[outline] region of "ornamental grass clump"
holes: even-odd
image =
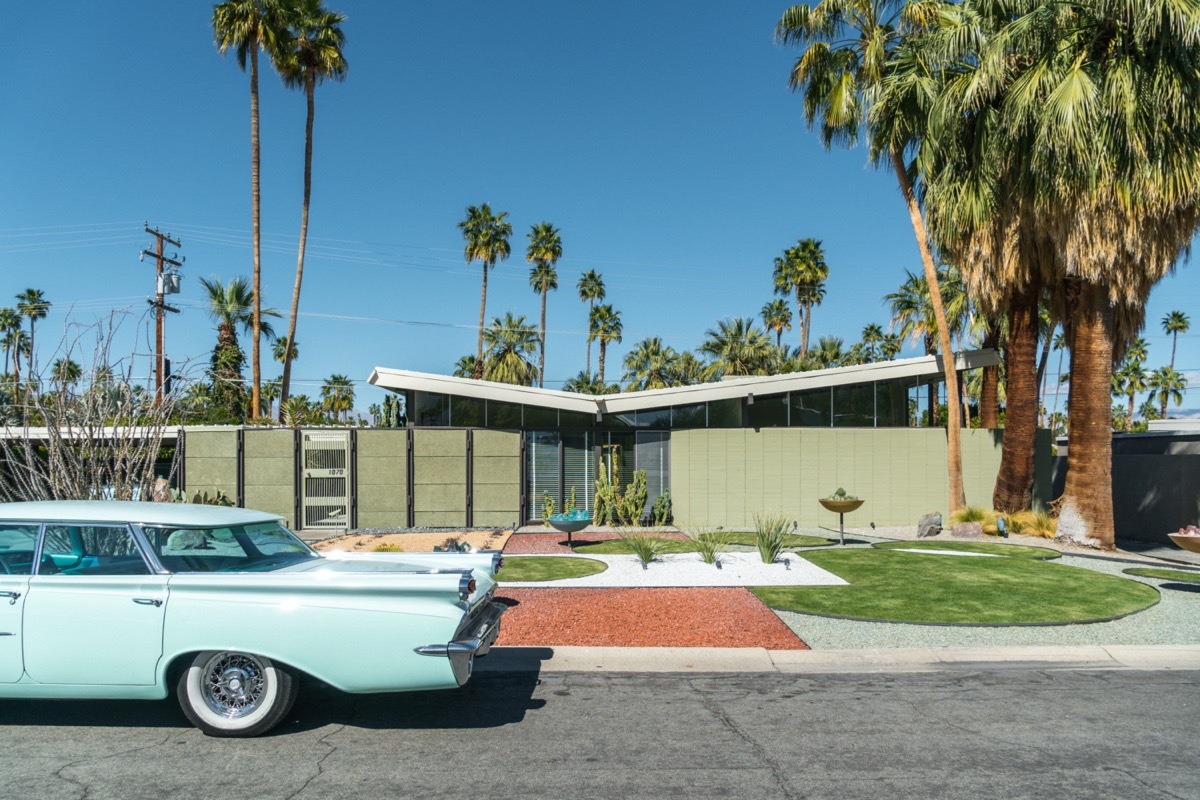
[[[631,552],[639,558],[643,569],[647,569],[649,563],[664,551],[666,544],[665,540],[657,536],[643,532],[618,531],[618,536]]]
[[[754,514],[756,538],[756,545],[763,562],[769,564],[774,563],[778,558],[784,547],[786,533],[789,527],[789,520],[782,514],[766,514],[762,515]]]
[[[1057,520],[1047,512],[1043,510],[1023,511],[1009,517],[1010,532],[1030,536],[1052,539],[1056,536]]]
[[[967,506],[954,512],[951,516],[952,523],[967,523],[974,522],[982,525],[995,525],[996,521],[996,515],[990,510],[983,507],[971,506]]]
[[[388,553],[393,552],[403,552],[403,548],[396,544],[388,543],[384,543],[373,548],[372,552]]]
[[[684,530],[685,535],[695,544],[696,550],[704,563],[720,566],[718,559],[721,553],[726,550],[731,541],[731,533],[719,528],[715,529],[702,527]]]

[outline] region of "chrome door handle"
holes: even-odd
[[[22,592],[6,591],[0,591],[0,596],[4,596],[9,598],[9,604],[14,605],[19,597],[21,596]]]
[[[157,598],[133,598],[134,603],[145,605],[151,605],[158,607],[162,605],[163,601]]]

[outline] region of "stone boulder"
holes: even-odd
[[[920,538],[935,536],[941,533],[942,527],[942,520],[939,511],[924,515],[920,518],[918,525],[917,536]]]
[[[951,536],[956,538],[967,539],[982,539],[984,534],[982,524],[978,522],[961,522],[954,524],[951,530]]]

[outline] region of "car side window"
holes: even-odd
[[[37,574],[104,575],[129,575],[150,574],[150,570],[140,552],[130,530],[124,526],[82,525],[47,525],[45,533],[41,562]]]
[[[9,524],[0,525],[0,574],[26,575],[31,574],[39,525],[35,523]]]

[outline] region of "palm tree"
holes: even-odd
[[[716,328],[705,331],[705,340],[697,350],[710,358],[714,376],[743,376],[767,374],[769,362],[773,349],[765,332],[756,326],[752,318],[739,317],[718,321]]]
[[[1165,315],[1161,322],[1163,331],[1172,337],[1172,352],[1169,366],[1174,369],[1177,341],[1178,334],[1186,334],[1190,328],[1190,321],[1188,316],[1183,311],[1175,310]]]
[[[603,384],[598,377],[590,375],[585,371],[581,371],[564,383],[563,390],[566,391],[592,395],[601,395],[619,392],[619,387],[614,384]]]
[[[344,421],[348,422],[348,415],[353,406],[355,395],[352,381],[346,376],[342,374],[333,374],[322,383],[321,394],[326,408],[333,414],[336,419],[340,413],[344,416]]]
[[[606,350],[609,343],[622,341],[623,326],[620,316],[620,312],[614,310],[611,304],[604,304],[595,307],[591,314],[589,339],[593,338],[599,341],[598,379],[600,384],[604,385]]]
[[[68,388],[72,387],[82,379],[82,368],[79,363],[69,358],[64,359],[60,358],[53,363],[51,373],[53,382],[59,386],[60,392],[66,392]]]
[[[346,19],[342,14],[325,9],[320,0],[292,0],[288,8],[289,38],[277,51],[275,65],[289,88],[304,88],[307,104],[303,199],[297,264],[279,390],[281,402],[287,399],[290,389],[292,358],[285,354],[295,339],[300,294],[303,275],[311,193],[314,105],[315,86],[327,79],[340,81],[345,79],[348,67],[342,52],[345,37],[340,26]]]
[[[512,225],[505,220],[507,212],[493,214],[488,203],[483,203],[480,207],[468,206],[465,218],[457,224],[466,242],[464,253],[468,265],[477,260],[481,262],[483,269],[477,347],[476,378],[481,378],[484,364],[484,333],[488,272],[497,262],[506,260],[512,251],[508,240],[512,233]]]
[[[261,415],[268,419],[274,418],[274,403],[280,396],[282,383],[281,378],[274,378],[264,382],[260,395],[260,400],[262,404],[260,411]],[[276,338],[275,343],[281,340]]]
[[[21,315],[13,308],[0,308],[0,344],[5,348],[5,355],[4,376],[8,376],[9,372],[9,360],[10,348],[8,342],[9,335],[21,328]]]
[[[226,284],[215,278],[211,280],[201,277],[200,281],[207,294],[209,316],[217,323],[217,344],[212,353],[209,372],[213,385],[213,404],[233,420],[239,421],[245,416],[242,369],[244,364],[244,355],[238,341],[237,330],[239,326],[244,333],[253,332],[256,312],[253,293],[245,277],[234,278]],[[259,310],[258,331],[269,337],[273,336],[272,327],[261,317],[280,317],[279,313],[272,309]]]
[[[798,5],[785,10],[776,27],[777,40],[806,47],[804,54],[795,62],[788,84],[795,90],[803,92],[804,110],[808,127],[819,127],[822,143],[828,148],[835,142],[853,147],[871,109],[876,90],[890,69],[889,59],[899,42],[901,24],[922,21],[929,5],[921,2],[897,3],[886,0],[824,0],[814,7]],[[912,134],[904,125],[906,115],[894,111],[887,120],[908,136],[872,136],[873,161],[890,160],[905,201],[918,246],[935,318],[934,329],[940,344],[949,415],[947,452],[950,512],[965,506],[959,425],[960,414],[955,357],[932,249],[904,155]]]
[[[294,395],[285,403],[281,404],[281,418],[284,424],[290,427],[297,427],[308,423],[312,418],[312,401],[305,395]]]
[[[679,385],[679,376],[678,371],[680,356],[673,348],[664,345],[660,337],[649,337],[634,345],[624,360],[625,373],[623,377],[626,391],[634,391],[658,389]]]
[[[477,368],[478,361],[474,354],[469,354],[463,356],[458,360],[452,373],[454,377],[469,378],[474,378],[476,374],[480,373],[483,369]]]
[[[873,362],[878,360],[879,352],[879,345],[884,341],[885,335],[881,325],[874,323],[870,323],[863,328],[862,335],[862,342],[866,349],[866,354],[869,360]]]
[[[791,329],[792,314],[788,303],[781,299],[776,299],[764,304],[760,313],[766,328],[775,332],[777,337],[776,347],[782,347],[781,340],[783,331]]]
[[[29,288],[16,296],[17,302],[17,310],[20,315],[29,319],[29,336],[28,365],[27,376],[30,381],[34,380],[33,362],[35,343],[35,321],[46,318],[51,303],[45,300],[42,290]]]
[[[889,361],[894,360],[897,355],[901,352],[903,339],[899,334],[889,332],[883,336],[880,345],[880,354],[885,360]]]
[[[14,398],[20,385],[20,358],[32,352],[31,342],[27,333],[21,327],[8,330],[0,344],[4,347],[7,361],[10,355],[12,364],[11,387]]]
[[[280,363],[284,363],[285,359],[295,362],[300,356],[300,352],[298,342],[282,337],[277,337],[272,340],[272,355],[274,360]],[[290,350],[290,356],[286,355],[289,348]],[[290,348],[287,346],[291,342]]]
[[[686,351],[680,354],[676,367],[678,374],[679,385],[693,385],[705,382],[706,364],[691,351]]]
[[[820,240],[809,238],[800,240],[796,245],[785,250],[783,256],[775,258],[773,278],[776,293],[783,296],[795,295],[798,310],[801,339],[801,358],[807,353],[812,305],[819,305],[824,296],[823,282],[829,274]]]
[[[540,333],[539,338],[540,350],[538,371],[540,387],[544,386],[545,342],[546,332],[546,303],[547,291],[558,289],[555,265],[562,255],[562,244],[559,231],[548,222],[542,222],[533,226],[528,235],[527,262],[535,264],[530,271],[530,285],[541,297]]]
[[[586,371],[590,376],[590,354],[592,338],[591,324],[595,303],[604,300],[606,295],[605,286],[601,275],[593,270],[589,270],[582,274],[577,284],[578,294],[582,302],[587,302],[589,307],[588,316],[589,329],[587,339]]]
[[[271,59],[287,47],[288,32],[286,23],[285,0],[226,0],[214,7],[212,22],[217,47],[222,56],[233,47],[240,68],[246,70],[249,59],[251,135],[252,233],[253,258],[252,315],[252,415],[258,415],[260,383],[261,285],[260,188],[259,86],[258,52],[261,48]]]
[[[1146,380],[1146,386],[1151,390],[1148,398],[1151,402],[1156,399],[1161,403],[1159,419],[1166,419],[1168,399],[1173,401],[1177,407],[1183,403],[1183,394],[1187,385],[1187,379],[1170,365],[1153,371]]]
[[[540,373],[532,361],[538,351],[539,339],[536,329],[526,321],[524,316],[515,317],[511,312],[506,312],[503,318],[493,318],[492,322],[484,332],[484,341],[487,348],[485,361],[482,372],[483,378],[490,381],[528,386],[532,386]]]
[[[1121,369],[1115,372],[1112,377],[1112,392],[1114,396],[1125,395],[1128,399],[1128,409],[1125,420],[1126,424],[1126,432],[1132,431],[1135,399],[1137,394],[1143,392],[1147,389],[1147,374],[1143,368],[1142,361],[1134,358],[1127,358]]]
[[[808,357],[815,367],[819,369],[824,369],[842,366],[852,363],[852,355],[844,350],[844,339],[830,335],[820,337],[815,348],[809,352]]]

